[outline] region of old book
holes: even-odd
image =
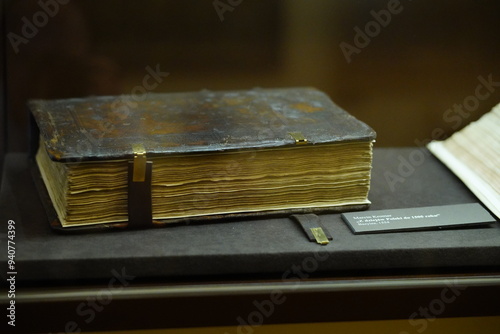
[[[152,162],[151,193],[139,195],[146,204],[151,196],[153,225],[186,220],[203,220],[244,215],[250,216],[364,209],[368,206],[373,143],[376,132],[334,104],[327,95],[313,88],[286,88],[282,89],[256,89],[244,91],[201,92],[150,94],[139,96],[114,96],[56,100],[33,100],[28,103],[40,131],[39,149],[35,159],[61,226],[68,227],[101,224],[126,224],[131,214],[130,203],[129,161],[139,158],[133,148],[142,147],[147,160]]]
[[[433,141],[428,144],[428,149],[459,177],[465,184],[493,214],[500,218],[500,103],[491,111],[483,116],[477,121],[471,123],[461,130],[455,133],[449,138],[443,141]]]

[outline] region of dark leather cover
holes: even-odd
[[[198,152],[212,152],[242,149],[270,148],[296,144],[289,132],[301,132],[309,143],[316,144],[350,141],[373,141],[376,133],[368,126],[335,105],[327,95],[313,88],[285,88],[281,89],[257,89],[241,91],[170,93],[158,94],[152,93],[142,96],[113,96],[55,100],[33,100],[28,103],[37,123],[49,154],[53,160],[64,162],[68,161],[103,160],[132,158],[132,144],[144,144],[148,156]]]

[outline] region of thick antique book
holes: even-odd
[[[371,128],[335,105],[327,95],[313,88],[286,88],[282,89],[255,89],[243,91],[206,91],[182,93],[153,93],[141,96],[108,96],[55,100],[33,100],[28,103],[40,132],[36,162],[42,179],[56,217],[51,223],[66,228],[90,225],[120,226],[159,225],[171,222],[206,220],[239,216],[254,216],[365,209],[368,205],[373,143],[376,134]]]
[[[500,218],[500,103],[488,113],[484,115],[477,121],[471,123],[461,130],[455,133],[449,138],[443,141],[433,141],[428,144],[429,150],[463,181],[465,185],[469,188],[496,217]]]

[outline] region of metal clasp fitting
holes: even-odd
[[[144,146],[141,144],[134,144],[133,147],[134,154],[133,165],[133,182],[143,182],[145,181],[146,173],[146,165],[147,161],[146,152]]]

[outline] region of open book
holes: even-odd
[[[427,145],[429,150],[456,174],[483,203],[489,209],[500,219],[500,103],[491,111],[483,116],[477,121],[470,124],[461,130],[455,133],[449,138],[443,141],[433,141]]]

